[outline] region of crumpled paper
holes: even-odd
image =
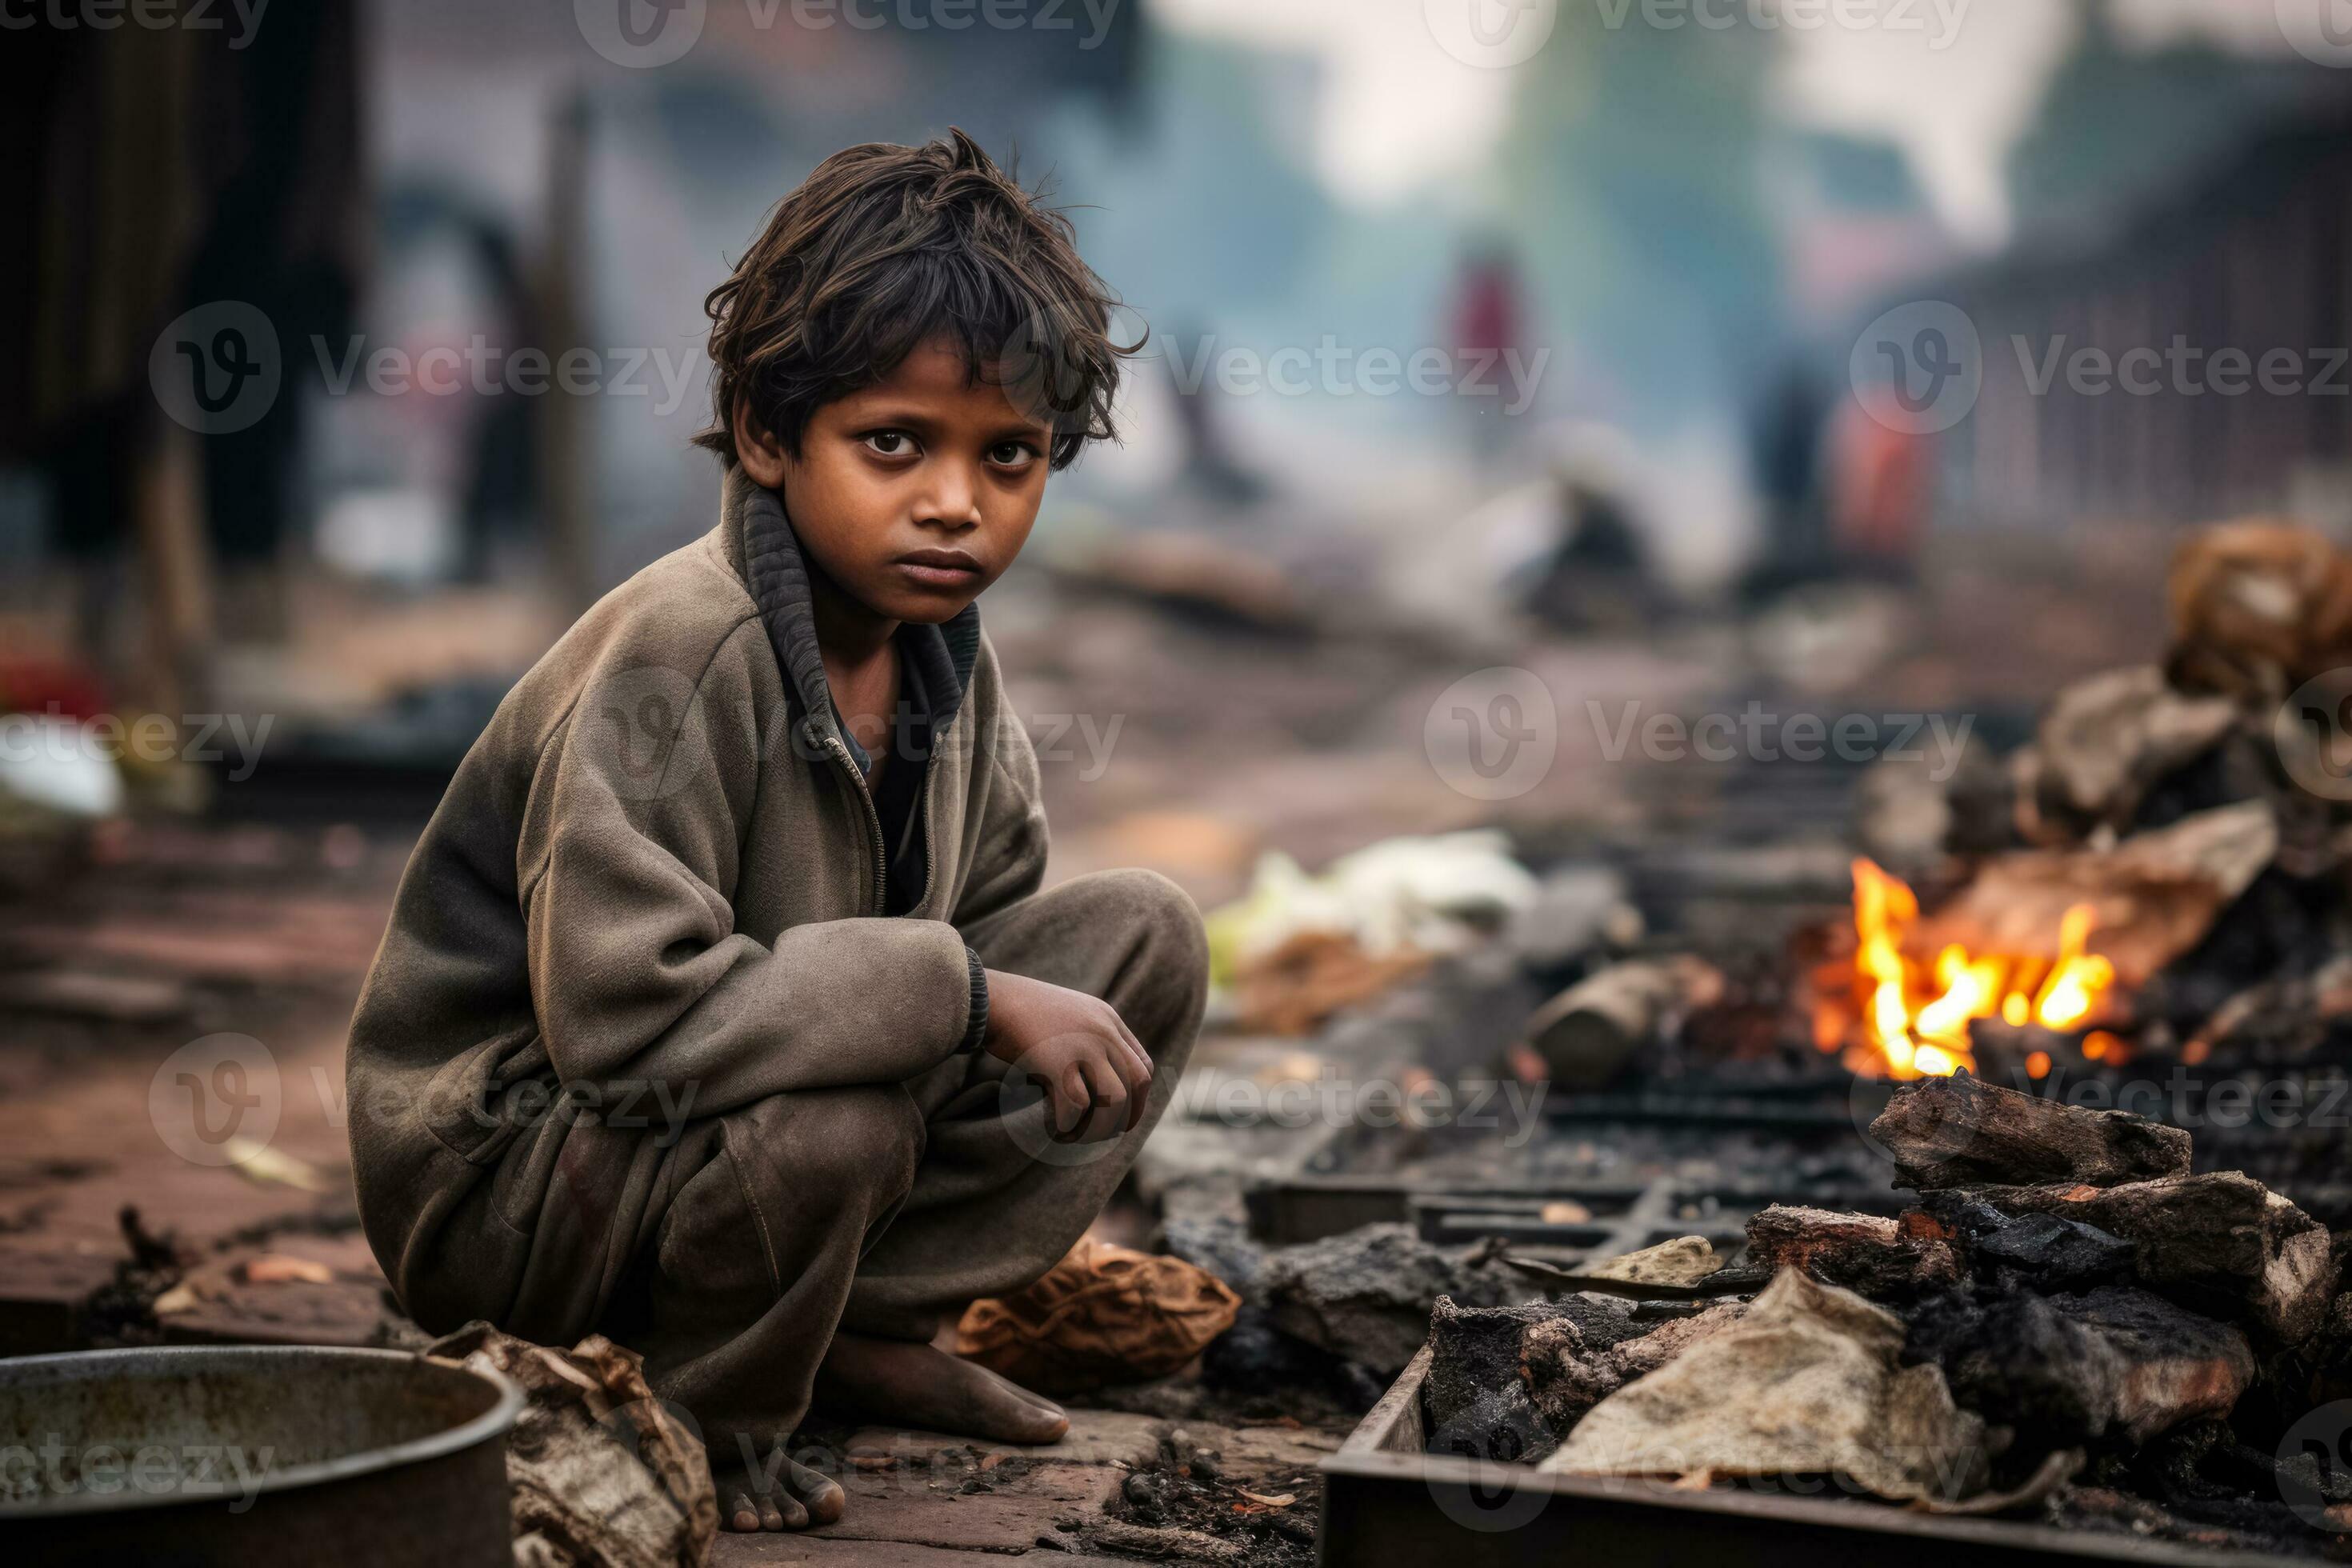
[[[1818,1283],[1798,1270],[1783,1270],[1754,1301],[1742,1320],[1594,1405],[1541,1468],[1559,1473],[1664,1477],[1703,1485],[1717,1478],[1834,1475],[1884,1499],[1945,1503],[1980,1490],[1987,1473],[1982,1421],[1955,1406],[1939,1367],[1896,1365],[1906,1333],[1899,1320],[1849,1290]]]
[[[503,1373],[521,1386],[527,1402],[507,1440],[507,1468],[515,1534],[516,1568],[698,1568],[708,1563],[718,1528],[718,1500],[703,1443],[681,1412],[656,1398],[644,1378],[641,1357],[598,1333],[566,1352],[539,1346],[476,1321],[425,1348],[425,1354]]]
[[[1216,1277],[1176,1257],[1146,1254],[1085,1237],[1035,1283],[1009,1297],[974,1301],[959,1324],[957,1352],[1038,1393],[1066,1394],[1150,1380],[1177,1371],[1234,1324],[1242,1299]]]

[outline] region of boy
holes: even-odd
[[[920,148],[866,145],[830,157],[777,208],[755,247],[709,300],[717,420],[698,439],[726,462],[719,525],[595,605],[509,695],[462,764],[413,856],[353,1023],[348,1069],[355,1180],[369,1240],[408,1311],[436,1332],[476,1318],[557,1346],[600,1329],[644,1354],[654,1391],[692,1414],[710,1448],[729,1528],[791,1529],[839,1517],[841,1489],[782,1454],[809,1405],[1011,1443],[1052,1443],[1068,1425],[1055,1405],[930,1344],[972,1299],[1019,1289],[1057,1261],[1097,1214],[1163,1108],[1200,1020],[1207,963],[1198,915],[1172,883],[1142,870],[1093,875],[1039,891],[1047,849],[1035,757],[1007,702],[972,601],[1013,563],[1034,520],[1047,473],[1108,435],[1118,366],[1103,288],[1051,215],[961,133]],[[1010,360],[1054,366],[1054,396],[1041,399]]]

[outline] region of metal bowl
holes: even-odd
[[[215,1564],[297,1562],[360,1568],[408,1563],[458,1568],[509,1563],[511,1537],[502,1440],[524,1404],[520,1390],[508,1378],[393,1351],[297,1347],[172,1347],[83,1352],[0,1361],[0,1533],[13,1563]]]

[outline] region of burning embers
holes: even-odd
[[[2074,904],[2063,914],[2051,954],[1979,952],[1959,942],[1946,942],[1930,962],[1916,955],[1920,910],[1912,889],[1866,858],[1853,862],[1853,917],[1856,941],[1849,996],[1831,986],[1816,1015],[1816,1040],[1825,1051],[1843,1050],[1846,1065],[1857,1072],[1904,1079],[1945,1076],[1976,1066],[1969,1032],[1975,1020],[1998,1018],[2012,1027],[2038,1026],[2066,1033],[2096,1020],[2116,976],[2110,960],[2086,950],[2095,915],[2090,904]]]

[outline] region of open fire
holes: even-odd
[[[1928,959],[1921,954],[1919,908],[1912,888],[1866,858],[1853,862],[1854,938],[1850,995],[1834,997],[1816,1014],[1817,1042],[1824,1051],[1842,1051],[1846,1065],[1856,1072],[1906,1080],[1975,1068],[1969,1029],[1975,1020],[1998,1018],[2013,1028],[2034,1025],[2054,1031],[2072,1031],[2095,1020],[2116,978],[2110,961],[2086,950],[2095,915],[2087,903],[2065,910],[2053,956],[1975,952],[1960,942],[1947,942]]]

